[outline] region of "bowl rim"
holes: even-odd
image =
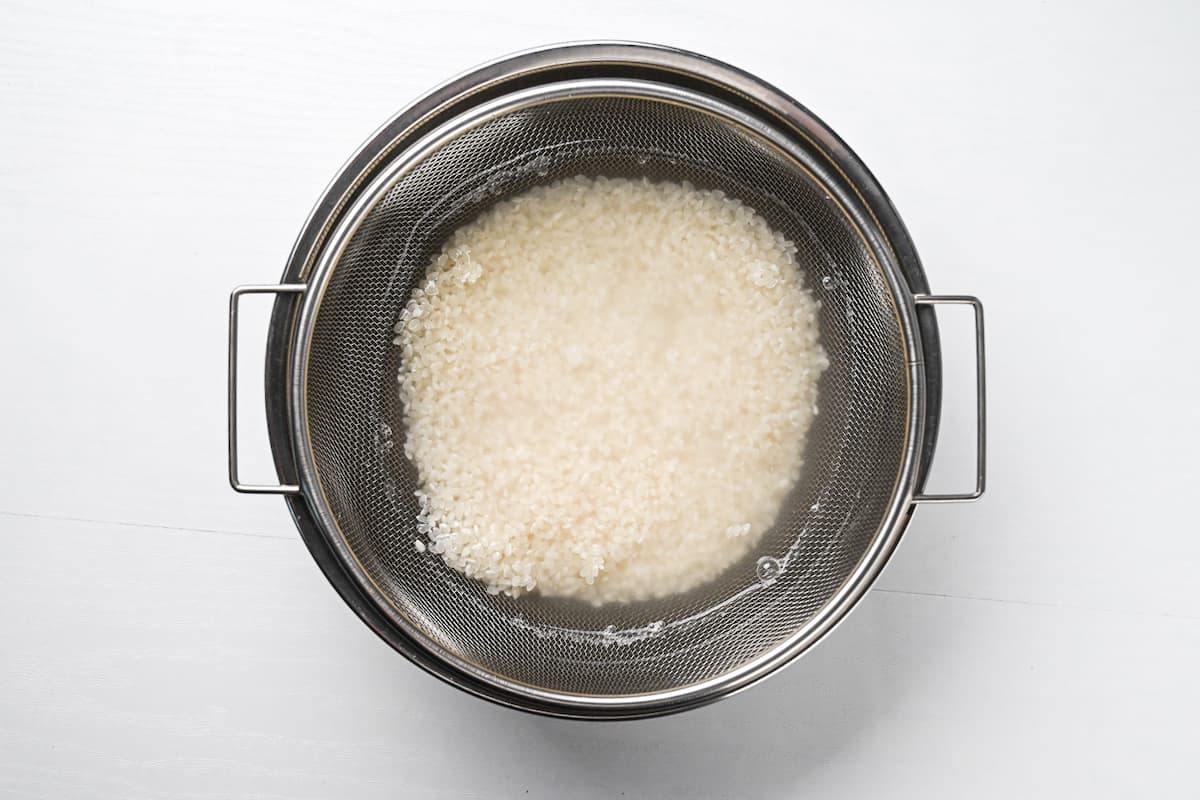
[[[749,687],[806,651],[843,620],[871,586],[898,543],[914,510],[913,496],[922,486],[935,441],[940,397],[936,329],[930,308],[916,308],[912,295],[928,291],[924,273],[904,226],[878,183],[838,137],[798,103],[745,72],[700,55],[668,47],[625,42],[585,42],[537,48],[493,61],[440,85],[386,122],[347,162],[311,212],[289,258],[282,282],[310,284],[301,304],[283,296],[276,302],[268,338],[266,369],[268,431],[281,480],[302,485],[302,494],[285,498],[297,527],[317,563],[344,600],[386,642],[428,672],[479,697],[527,711],[571,718],[608,719],[654,716],[696,707]],[[708,98],[711,111],[736,119],[780,146],[823,159],[828,168],[821,177],[851,208],[890,283],[908,349],[908,426],[905,453],[881,531],[849,578],[813,619],[782,643],[721,676],[669,690],[633,695],[585,695],[547,690],[503,678],[449,653],[405,621],[367,578],[342,539],[321,490],[308,442],[304,394],[308,341],[326,278],[365,210],[450,129],[500,113],[514,103],[583,89],[636,91],[647,80],[686,99]]]

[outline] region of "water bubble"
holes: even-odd
[[[645,166],[649,161],[649,157],[644,155],[637,158],[637,164]]]
[[[756,567],[756,573],[759,580],[764,584],[769,584],[775,581],[779,577],[782,572],[782,566],[778,560],[772,557],[765,556],[758,559]]]
[[[841,283],[838,278],[832,275],[824,275],[821,280],[822,286],[827,290],[834,290],[840,287]]]

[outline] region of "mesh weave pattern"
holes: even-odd
[[[496,118],[446,143],[408,172],[366,215],[330,275],[313,327],[305,397],[315,469],[341,535],[362,569],[400,615],[441,648],[503,678],[547,690],[592,695],[624,695],[668,690],[720,676],[794,635],[844,583],[880,531],[904,456],[908,387],[903,336],[886,280],[852,223],[814,178],[753,134],[699,110],[646,98],[588,97],[550,101]],[[390,339],[399,312],[447,235],[506,196],[576,174],[692,182],[701,188],[718,188],[750,205],[796,245],[805,281],[821,300],[820,337],[832,364],[819,383],[819,413],[809,433],[803,474],[774,526],[751,553],[713,582],[669,599],[598,607],[570,600],[487,595],[482,586],[449,570],[437,556],[415,552],[415,470],[402,454],[403,422],[396,381],[399,354]]]

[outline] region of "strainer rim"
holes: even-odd
[[[718,99],[681,87],[634,79],[590,78],[539,85],[500,96],[449,120],[397,154],[347,208],[317,256],[293,331],[291,379],[289,389],[294,455],[303,492],[324,539],[336,552],[350,576],[394,625],[436,659],[506,693],[529,697],[539,702],[590,710],[618,709],[632,712],[677,703],[696,704],[711,696],[723,696],[750,685],[814,645],[855,606],[894,549],[910,514],[916,479],[917,443],[922,442],[924,377],[915,304],[885,237],[875,230],[873,215],[862,213],[856,196],[841,189],[791,138],[763,120]],[[349,240],[373,208],[392,186],[442,145],[492,118],[534,105],[581,98],[629,96],[676,103],[719,117],[770,144],[817,180],[840,203],[886,279],[907,352],[907,401],[904,454],[882,522],[869,547],[844,583],[814,616],[781,643],[728,671],[708,679],[665,690],[623,695],[597,695],[546,689],[501,676],[447,650],[414,625],[372,579],[349,546],[323,490],[310,438],[306,390],[312,335],[326,287]]]

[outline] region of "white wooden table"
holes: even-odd
[[[1200,128],[1200,8],[1189,2],[1044,3],[605,3],[575,9],[535,3],[190,4],[166,11],[154,2],[0,4],[0,641],[0,795],[17,798],[404,797],[1185,797],[1200,791],[1194,764],[1200,745],[1200,553],[1196,226]],[[495,55],[550,41],[601,37],[662,41],[715,55],[774,81],[817,112],[852,144],[889,190],[920,248],[935,291],[977,293],[988,304],[991,432],[990,491],[980,504],[921,509],[887,573],[858,610],[817,649],[772,680],[714,706],[656,721],[587,725],[526,716],[470,698],[421,673],[375,638],[327,587],[277,499],[234,496],[224,477],[224,334],[226,293],[238,282],[274,282],[310,205],[345,157],[388,115],[441,79]],[[971,467],[968,318],[945,314],[950,400],[937,476],[942,487],[962,483]],[[263,426],[245,425],[245,476],[270,477]],[[253,364],[261,351],[263,315],[248,314],[242,358]],[[261,417],[252,382],[242,409],[248,424]]]

